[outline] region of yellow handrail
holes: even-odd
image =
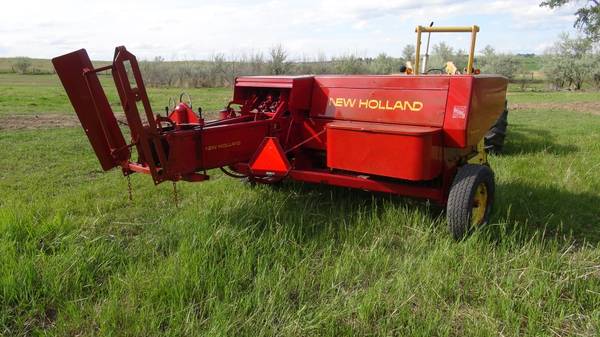
[[[476,25],[472,26],[454,27],[450,26],[446,27],[437,27],[417,26],[416,29],[417,37],[416,52],[415,65],[414,69],[416,74],[420,73],[419,72],[421,37],[421,33],[465,33],[463,32],[471,33],[471,42],[469,55],[467,69],[467,74],[471,74],[473,71],[474,58],[476,39],[476,35],[481,29]]]

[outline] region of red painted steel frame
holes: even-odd
[[[503,109],[507,84],[504,77],[479,75],[455,76],[267,76],[237,78],[232,101],[220,114],[220,119],[206,122],[185,103],[178,104],[167,117],[155,116],[152,111],[135,57],[123,47],[117,47],[112,66],[93,70],[85,49],[53,59],[54,65],[103,168],[122,167],[124,174],[138,172],[152,175],[156,184],[166,180],[202,181],[208,179],[205,170],[221,167],[229,167],[242,176],[248,176],[260,182],[273,182],[267,176],[287,177],[295,180],[377,191],[427,199],[444,204],[456,169],[476,153],[476,145]],[[111,70],[131,132],[131,142],[126,144],[95,73],[101,70]],[[134,146],[139,158],[132,162],[130,150]]]
[[[57,72],[85,132],[104,170],[108,170],[115,167],[128,160],[130,156],[130,151],[120,130],[107,98],[95,73],[91,62],[85,50],[82,49],[53,59],[53,64]]]

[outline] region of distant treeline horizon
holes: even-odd
[[[396,57],[381,53],[375,57],[367,57],[350,54],[328,58],[323,53],[312,57],[305,56],[299,59],[291,59],[287,50],[281,45],[274,46],[267,53],[259,52],[237,56],[230,56],[223,54],[215,54],[208,60],[168,61],[159,56],[151,60],[138,60],[145,84],[151,87],[225,87],[232,86],[236,77],[258,75],[345,74],[376,74],[383,75],[400,73],[402,65],[415,64],[415,46],[409,44],[404,47],[400,56]],[[475,68],[480,69],[482,73],[500,74],[512,81],[520,81],[524,86],[526,81],[546,81],[555,89],[569,88],[577,90],[582,88],[583,84],[588,82],[600,88],[600,58],[596,46],[588,40],[581,38],[573,38],[565,35],[542,56],[531,53],[512,54],[498,53],[489,45],[478,51],[475,60]],[[440,42],[431,46],[427,69],[440,73],[448,61],[453,62],[459,72],[465,72],[468,56],[465,50],[455,49],[444,42]],[[51,74],[55,72],[49,60],[18,57],[0,59],[0,72],[10,72],[22,74]],[[111,61],[94,61],[96,67],[108,65]]]

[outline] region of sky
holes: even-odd
[[[118,0],[3,0],[0,12],[0,57],[26,56],[36,58],[49,58],[83,48],[96,60],[111,60],[115,46],[124,45],[140,59],[151,59],[159,55],[168,60],[208,59],[217,54],[236,57],[262,52],[266,54],[271,47],[281,43],[292,59],[314,58],[320,55],[331,57],[353,54],[361,56],[375,56],[381,53],[399,57],[405,45],[416,43],[415,27],[433,22],[437,26],[478,24],[481,28],[477,43],[477,51],[490,44],[499,52],[522,53],[541,53],[553,43],[561,32],[576,33],[573,27],[575,7],[569,6],[554,10],[539,7],[540,0],[475,1],[439,0],[341,0],[265,1],[221,0],[217,1],[191,0],[150,0],[140,1]],[[437,34],[432,37],[432,45],[443,40],[456,49],[468,49],[469,34]]]

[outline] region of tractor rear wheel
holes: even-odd
[[[494,179],[494,175],[491,169],[485,165],[468,164],[459,168],[450,190],[446,213],[447,213],[447,220],[450,232],[455,240],[461,240],[475,228],[488,222],[494,199],[495,184]]]
[[[495,123],[488,131],[484,138],[484,145],[486,152],[491,153],[501,153],[504,145],[508,124],[508,110],[507,101],[505,101],[505,105],[504,110]]]

